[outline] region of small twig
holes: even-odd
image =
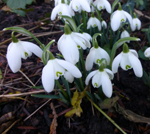
[[[35,86],[35,84],[23,73],[20,69],[19,71],[31,84],[33,85],[31,86]]]
[[[50,101],[52,100],[50,99],[48,100],[37,109],[31,114],[26,118],[25,117],[24,122],[30,118],[32,116],[40,109],[44,106]]]

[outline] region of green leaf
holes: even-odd
[[[51,99],[49,98],[54,99],[60,99],[60,96],[56,95],[51,95],[39,94],[33,94],[30,96],[41,98],[47,98]]]
[[[9,8],[11,8],[12,11],[22,16],[25,16],[25,12],[19,9],[25,9],[27,4],[29,5],[30,4],[35,0],[4,0]]]
[[[114,9],[117,4],[119,0],[115,0],[112,5],[111,14],[114,10]]]

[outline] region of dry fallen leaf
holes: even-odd
[[[11,11],[11,9],[6,5],[0,10],[7,11]]]

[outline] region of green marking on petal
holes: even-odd
[[[100,63],[100,59],[97,59],[96,62],[97,63],[99,64]]]
[[[84,44],[85,46],[85,42],[81,42]]]
[[[76,6],[77,11],[78,10],[78,6]]]
[[[125,68],[128,69],[130,69],[132,67],[128,65],[127,64]]]
[[[58,78],[61,74],[62,76],[62,72],[58,72],[57,70],[56,75]]]
[[[28,53],[26,52],[24,52],[26,58],[27,56],[28,58]]]
[[[100,9],[102,9],[102,6],[100,6]]]
[[[98,25],[94,24],[93,27],[96,27]]]
[[[121,22],[125,22],[125,20],[123,19],[121,19]]]
[[[62,15],[62,12],[59,12],[59,15]]]
[[[78,45],[77,46],[80,50],[81,47]]]
[[[96,87],[98,87],[98,84],[96,83],[93,85]]]

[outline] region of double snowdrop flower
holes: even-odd
[[[63,60],[57,59],[56,60],[52,54],[51,53],[50,59],[45,66],[42,71],[42,83],[44,88],[47,92],[51,92],[54,88],[55,82],[55,80],[58,80],[60,76],[64,75],[64,76],[67,80],[72,81],[72,76],[78,78],[82,77],[82,75],[78,68],[73,64],[69,62]]]
[[[137,30],[135,29],[140,30],[141,26],[141,21],[135,16],[137,15],[134,15],[133,22],[133,26],[131,27],[132,31],[133,31]]]
[[[107,9],[105,10],[109,13],[111,13],[111,7],[110,3],[106,0],[95,0],[93,4],[95,5],[93,6],[96,6],[98,10]]]
[[[30,57],[32,54],[33,53],[40,58],[42,58],[42,51],[43,53],[42,49],[33,43],[25,41],[21,41],[17,40],[14,36],[15,40],[16,41],[11,42],[8,47],[7,50],[6,59],[7,57],[8,64],[11,69],[13,73],[15,73],[19,71],[21,67],[21,58],[26,59],[28,58],[26,57]]]
[[[92,13],[92,15],[89,19],[87,23],[87,29],[91,29],[89,28],[91,27],[95,28],[93,27],[98,27],[99,32],[101,29],[101,23],[94,15],[94,13]]]
[[[69,3],[71,4],[69,5],[71,9],[72,9],[76,12],[82,13],[81,12],[82,10],[87,12],[91,12],[90,5],[87,0],[73,0]]]
[[[116,73],[118,72],[118,68],[120,65],[122,69],[125,70],[132,69],[133,67],[134,72],[137,77],[142,77],[143,73],[143,71],[141,63],[139,59],[138,60],[138,55],[136,51],[132,49],[129,50],[127,44],[124,44],[123,47],[123,52],[121,52],[118,56],[117,55],[113,61],[112,66],[112,70],[115,74]]]
[[[108,54],[105,50],[98,46],[97,42],[95,42],[96,45],[90,49],[90,51],[88,55],[87,54],[86,62],[85,67],[86,65],[86,70],[88,71],[92,69],[93,65],[93,63],[94,63],[100,66],[101,65],[100,61],[102,58],[106,59],[108,66],[110,62],[110,58]]]
[[[85,83],[87,86],[89,82],[92,77],[92,84],[94,88],[99,88],[101,85],[102,87],[103,92],[109,99],[112,95],[112,86],[111,79],[115,78],[114,77],[114,75],[112,71],[108,69],[103,69],[103,67],[102,67],[103,65],[101,65],[99,70],[92,71],[91,74],[90,72],[86,78]]]
[[[62,54],[65,60],[66,60],[74,64],[76,64],[79,60],[79,50],[77,50],[82,48],[84,51],[87,47],[90,48],[91,46],[89,39],[86,37],[87,33],[86,35],[84,34],[73,32],[72,33],[68,25],[66,23],[64,28],[65,30],[65,34],[62,35],[58,41],[58,49]],[[87,36],[90,37],[90,35]]]
[[[132,18],[130,14],[123,10],[122,9],[120,3],[119,4],[119,9],[112,14],[111,17],[111,27],[113,31],[114,31],[118,30],[122,22],[126,22],[127,18],[130,24],[131,29],[133,27],[133,23]]]
[[[120,38],[130,37],[130,35],[125,29],[121,34]],[[130,41],[126,41],[129,43],[130,43]]]
[[[62,3],[61,3],[54,7],[54,9],[52,11],[51,16],[51,20],[54,20],[55,19],[57,15],[63,15],[71,17],[75,15],[73,10],[70,8],[69,9],[69,5],[68,5],[64,2]]]

